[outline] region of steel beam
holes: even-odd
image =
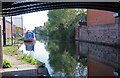
[[[22,10],[20,11],[32,8],[35,9],[37,7],[43,8],[48,7],[49,8],[50,7],[54,7],[58,6],[61,7],[61,5],[64,6],[69,6],[67,7],[71,6],[70,7],[74,6],[72,7],[76,6],[80,7],[78,6],[84,7],[91,6],[98,7],[99,10],[99,6],[100,7],[107,10],[108,9],[109,10],[110,9],[115,10],[111,8],[116,8],[116,9],[120,8],[117,4],[113,3],[114,4],[106,3],[107,4],[103,3],[82,3],[76,2],[72,3],[66,2],[68,3],[61,2],[57,3],[45,3],[47,4],[43,3],[45,4],[40,3],[36,3],[36,5],[32,4],[34,5],[30,4],[29,6],[27,5],[28,6],[22,5],[24,6],[13,7],[7,10],[3,10],[3,13],[7,13],[20,12],[18,11]],[[93,8],[92,7],[92,9],[93,9]]]
[[[89,2],[41,2],[43,3],[39,2],[38,3],[36,2],[27,2],[25,3],[21,3],[12,5],[7,8],[6,7],[3,11],[3,15],[7,16],[16,15],[23,14],[27,13],[31,11],[31,12],[33,11],[44,10],[48,9],[46,10],[57,9],[64,9],[75,8],[79,8],[94,9],[105,10],[109,11],[118,12],[120,11],[119,9],[120,9],[119,3],[115,3],[111,2],[112,3],[99,2],[101,3],[97,2],[93,2],[95,3]]]

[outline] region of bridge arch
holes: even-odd
[[[92,9],[104,10],[109,11],[115,12],[119,13],[120,11],[120,3],[118,2],[109,2],[111,3],[105,2],[26,2],[18,3],[14,3],[10,2],[12,3],[7,2],[8,3],[4,2],[3,1],[2,10],[2,15],[5,16],[13,16],[23,14],[34,12],[46,10],[62,9],[68,9],[77,8]],[[9,3],[9,5],[7,4]]]

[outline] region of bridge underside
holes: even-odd
[[[109,11],[115,12],[119,13],[120,11],[120,3],[118,2],[2,2],[2,16],[13,16],[23,14],[34,12],[46,10],[61,9],[70,9],[74,8],[78,9],[76,8],[92,9],[104,10]]]

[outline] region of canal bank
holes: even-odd
[[[44,75],[49,76],[47,69],[47,67],[46,69],[42,62],[39,62],[31,57],[32,56],[28,56],[23,54],[19,51],[18,52],[19,46],[17,45],[10,45],[12,46],[8,45],[10,46],[4,46],[3,49],[3,59],[5,59],[9,61],[12,66],[11,68],[3,68],[0,72],[1,74],[0,75],[2,74],[3,77],[10,76],[10,77],[17,76],[23,76],[21,77],[29,76],[27,77],[34,76],[32,77],[36,76],[40,76]],[[36,63],[37,62],[39,63]]]
[[[33,69],[37,71],[37,65],[31,65],[28,63],[17,58],[17,56],[13,55],[14,56],[8,55],[7,56],[4,52],[3,57],[3,59],[5,59],[9,61],[12,66],[11,68],[3,68],[0,72],[0,74],[1,72],[3,77],[8,76],[24,76],[28,75],[29,77],[29,74],[35,75],[34,74],[38,72],[29,71],[27,72],[22,70],[32,70]],[[24,71],[22,73],[19,71]]]
[[[19,46],[18,45],[8,45],[8,46],[5,46],[3,47],[3,59],[5,59],[10,62],[11,65],[12,65],[12,68],[7,68],[7,69],[5,69],[3,68],[3,71],[7,72],[7,71],[10,71],[11,69],[19,69],[20,67],[23,67],[23,68],[28,66],[28,67],[31,66],[31,67],[36,67],[37,65],[32,65],[26,61],[21,59],[23,55],[20,52],[18,52]],[[6,71],[6,70],[8,70]]]
[[[18,50],[20,46],[21,45],[7,45],[9,46],[4,46],[3,49],[3,53],[9,56],[11,56],[17,59],[18,60],[26,62],[31,64],[32,65],[37,65],[38,63],[38,61],[29,56],[24,55],[20,52]],[[12,60],[12,59],[11,58],[11,60]]]
[[[10,77],[15,76],[24,76],[28,75],[29,77],[29,73],[30,74],[34,76],[37,72],[36,73],[35,71],[37,71],[37,65],[32,65],[29,63],[27,63],[27,62],[20,59],[18,57],[17,53],[14,53],[10,51],[7,49],[8,50],[4,49],[3,50],[3,59],[5,59],[9,61],[12,66],[11,68],[3,68],[0,72],[2,76],[3,77],[12,76]],[[14,51],[18,49],[18,47],[17,45],[15,50],[14,48]],[[13,47],[9,46],[11,50],[12,48],[13,50]],[[27,72],[24,70],[29,70]],[[8,52],[5,52],[6,51]],[[10,52],[12,53],[9,53]],[[33,71],[34,69],[34,72]]]

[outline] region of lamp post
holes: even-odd
[[[12,15],[11,18],[11,42],[13,46],[13,39],[12,28]]]
[[[5,17],[3,17],[3,39],[4,43],[3,41],[4,45],[6,45],[6,28],[5,21]]]

